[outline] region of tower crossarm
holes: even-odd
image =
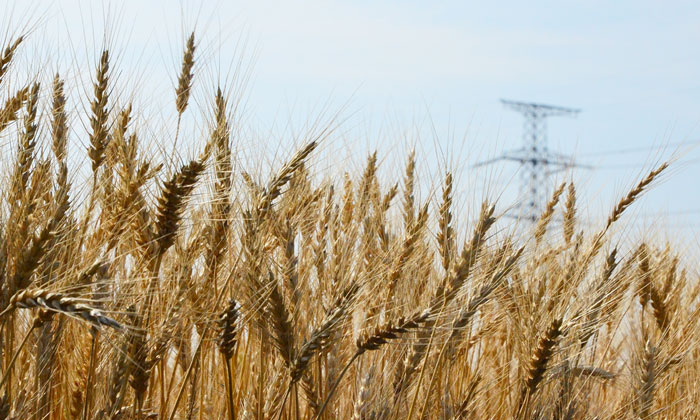
[[[525,102],[500,99],[502,104],[518,112],[526,114],[532,114],[538,117],[561,116],[575,116],[580,113],[580,109],[571,108],[549,105],[529,102]]]

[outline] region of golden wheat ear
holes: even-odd
[[[189,101],[193,78],[194,56],[196,47],[195,44],[195,35],[193,31],[187,40],[185,50],[183,57],[180,75],[178,79],[178,85],[176,91],[176,109],[178,114],[182,115],[187,107]]]
[[[557,344],[557,339],[565,332],[562,328],[562,319],[554,319],[543,336],[540,339],[536,348],[533,353],[527,369],[527,375],[525,383],[525,388],[523,389],[521,401],[527,396],[533,395],[542,381]]]
[[[564,220],[562,232],[564,237],[565,243],[569,246],[574,235],[574,231],[576,227],[576,191],[573,181],[568,186],[564,215]]]
[[[238,327],[237,322],[241,315],[240,312],[240,304],[235,299],[231,299],[226,309],[222,313],[218,321],[220,330],[217,344],[220,351],[226,360],[231,359],[235,347],[237,342]]]
[[[312,141],[297,152],[286,165],[284,165],[275,177],[270,182],[263,192],[262,197],[260,197],[256,216],[260,219],[264,219],[271,207],[274,201],[282,192],[282,188],[286,185],[297,170],[302,166],[304,162],[316,148],[319,142]]]
[[[92,115],[90,119],[91,132],[90,135],[90,147],[88,153],[91,160],[93,173],[96,174],[104,159],[104,153],[109,140],[108,135],[108,128],[107,124],[109,111],[108,106],[109,91],[107,86],[109,79],[109,50],[104,50],[101,55],[96,72],[96,78],[93,85],[94,97],[91,103],[91,107]]]
[[[554,192],[550,200],[547,204],[536,225],[534,235],[536,244],[540,243],[546,232],[547,227],[549,224],[553,216],[555,208],[564,190],[566,183],[562,183]]]
[[[5,49],[0,57],[0,84],[2,84],[3,79],[9,68],[9,66],[17,50],[25,38],[22,36],[18,36],[11,44],[7,45]]]
[[[326,316],[319,326],[315,329],[297,352],[292,364],[291,375],[292,383],[299,381],[307,368],[312,357],[324,347],[328,345],[327,341],[347,315],[348,310],[351,308],[360,289],[359,283],[352,282],[333,304]]]
[[[17,120],[19,111],[21,108],[29,93],[29,87],[25,87],[18,90],[15,94],[5,101],[4,107],[0,110],[0,133],[11,123]]]
[[[59,162],[63,162],[66,156],[67,134],[67,117],[65,108],[66,104],[66,99],[64,91],[64,82],[57,73],[54,77],[52,93],[51,126],[52,150],[56,158]]]
[[[356,340],[356,351],[342,370],[328,392],[326,398],[314,416],[314,420],[319,420],[335,392],[342,379],[354,362],[367,351],[373,351],[377,350],[390,341],[398,338],[402,334],[418,328],[428,319],[429,311],[418,312],[410,317],[401,317],[387,322],[370,330],[364,330]]]
[[[669,166],[669,162],[663,162],[660,166],[653,170],[632,189],[628,193],[627,195],[620,200],[609,217],[606,225],[606,229],[619,219],[624,212],[633,202],[637,200],[642,193],[651,185],[653,181],[659,177],[661,173],[665,171]]]
[[[437,241],[439,245],[441,260],[443,268],[446,273],[450,270],[452,262],[452,257],[454,245],[454,229],[452,225],[453,214],[452,214],[453,190],[453,175],[449,171],[445,176],[442,192],[442,202],[439,209],[439,232],[437,236]]]
[[[156,218],[155,229],[158,247],[158,253],[162,255],[174,242],[174,237],[178,229],[184,206],[186,199],[195,187],[197,181],[205,168],[204,160],[193,160],[182,168],[167,181],[163,185],[156,210]]]
[[[8,307],[0,314],[0,318],[16,308],[27,308],[25,309],[38,308],[58,312],[75,318],[79,318],[98,328],[105,326],[123,332],[127,329],[120,323],[112,318],[107,316],[100,310],[85,304],[80,300],[64,296],[64,295],[43,289],[25,289],[13,295],[10,301]]]

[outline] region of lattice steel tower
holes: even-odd
[[[555,171],[581,165],[576,165],[571,157],[548,151],[546,118],[554,116],[576,116],[581,110],[541,104],[503,100],[500,100],[505,106],[522,114],[524,118],[523,135],[523,145],[521,149],[507,152],[496,158],[481,164],[488,164],[502,160],[508,160],[520,162],[522,166],[522,185],[521,194],[524,200],[520,203],[518,217],[522,220],[528,220],[534,222],[539,218],[548,194],[548,176]]]

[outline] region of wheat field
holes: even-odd
[[[468,224],[457,206],[453,172],[442,173],[435,199],[421,202],[416,193],[418,155],[409,153],[403,173],[393,174],[394,182],[380,182],[378,155],[371,153],[361,171],[342,175],[314,173],[314,158],[330,130],[309,137],[292,156],[278,158],[271,173],[236,167],[232,92],[215,88],[208,109],[192,111],[190,92],[196,78],[197,38],[194,32],[183,44],[182,66],[172,98],[178,126],[183,115],[201,119],[208,133],[196,142],[197,156],[183,164],[159,161],[141,145],[149,127],[133,123],[140,109],[114,100],[112,57],[109,50],[98,51],[84,108],[67,109],[67,90],[60,72],[41,85],[38,80],[12,88],[13,57],[28,44],[26,37],[16,37],[2,47],[0,59],[0,138],[16,152],[3,158],[0,216],[0,419],[326,419],[692,419],[700,409],[700,353],[698,345],[698,285],[695,264],[665,243],[644,242],[629,246],[615,229],[631,205],[666,173],[669,163],[662,163],[637,182],[596,225],[578,223],[577,187],[571,182],[559,184],[535,225],[500,219],[493,201],[482,201],[478,219]],[[76,167],[67,157],[76,120],[88,121],[84,155],[89,177],[74,186]],[[160,138],[166,150],[176,139]]]

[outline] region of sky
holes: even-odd
[[[39,56],[52,69],[70,68],[88,82],[99,50],[105,43],[118,53],[117,69],[123,82],[139,80],[142,104],[165,122],[173,87],[186,37],[194,28],[200,41],[198,60],[199,78],[194,81],[202,109],[208,106],[206,98],[218,82],[233,88],[244,82],[242,109],[253,134],[243,152],[252,157],[263,149],[275,155],[292,150],[295,144],[286,134],[299,132],[314,116],[339,121],[339,129],[324,147],[331,160],[324,168],[357,171],[369,151],[378,149],[386,176],[399,176],[407,151],[415,147],[423,178],[437,185],[446,166],[458,173],[465,201],[478,200],[485,194],[500,197],[503,211],[519,199],[519,165],[505,162],[476,171],[473,165],[522,146],[522,116],[500,105],[500,98],[570,107],[582,110],[576,118],[553,118],[548,121],[548,147],[553,151],[574,156],[576,162],[594,167],[555,175],[560,180],[574,178],[580,192],[582,223],[596,223],[633,184],[663,159],[676,159],[668,174],[634,207],[628,228],[636,232],[662,227],[658,234],[670,239],[681,233],[694,239],[700,222],[700,195],[696,194],[700,169],[700,31],[700,4],[692,1],[434,1],[342,1],[326,0],[280,1],[141,1],[38,0],[31,2],[9,0],[11,11],[1,22],[10,34],[22,21],[32,28],[33,45],[25,64],[29,69]],[[421,191],[426,200],[438,187],[427,185]],[[58,50],[64,60],[54,60]]]

